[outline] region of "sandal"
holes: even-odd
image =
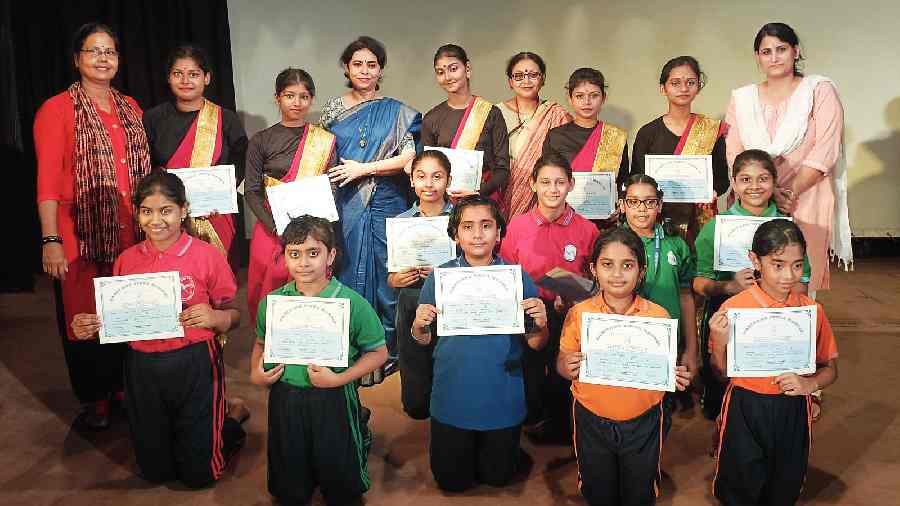
[[[822,400],[820,395],[810,395],[810,415],[812,423],[816,423],[821,418],[822,412]]]

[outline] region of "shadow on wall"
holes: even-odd
[[[853,230],[855,236],[871,237],[878,236],[900,237],[900,211],[895,197],[900,195],[900,96],[889,101],[885,109],[884,119],[887,129],[883,134],[874,139],[859,143],[850,170],[865,167],[873,168],[867,177],[850,185],[848,195],[851,223],[867,223],[868,227]]]

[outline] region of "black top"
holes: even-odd
[[[178,111],[172,102],[166,102],[144,112],[143,122],[150,147],[152,166],[163,167],[177,150],[200,111]],[[236,113],[222,107],[222,145],[219,159],[213,161],[213,165],[222,165],[233,164],[235,168],[236,183],[240,184],[244,177],[245,158],[248,142],[245,131]]]
[[[496,106],[492,106],[477,143],[475,149],[484,152],[483,165],[485,172],[490,171],[490,179],[482,184],[479,191],[480,195],[489,195],[495,191],[505,187],[509,176],[510,162],[507,127],[501,112]],[[465,110],[451,108],[445,100],[426,113],[423,119],[422,134],[422,146],[445,147],[449,149]]]
[[[664,123],[663,117],[660,117],[641,127],[637,134],[634,143],[631,170],[632,174],[644,174],[644,156],[649,154],[672,155],[680,141],[680,136],[674,134]],[[713,175],[713,183],[716,193],[721,196],[726,192],[730,184],[726,154],[725,136],[720,136],[716,142],[712,153]]]
[[[573,122],[550,129],[544,142],[541,154],[554,153],[563,157],[571,163],[587,142],[595,127],[587,128],[582,127]],[[626,142],[623,151],[620,166],[616,175],[616,184],[618,189],[622,188],[629,175],[628,147]]]

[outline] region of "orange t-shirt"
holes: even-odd
[[[571,388],[574,398],[586,408],[598,416],[617,421],[630,420],[642,414],[662,400],[664,392],[626,387],[590,384],[573,380]],[[599,313],[614,314],[614,312],[605,302],[602,295],[597,295],[572,307],[568,313],[562,331],[560,345],[560,350],[569,353],[581,351],[581,313]],[[625,312],[625,316],[669,318],[668,313],[663,307],[636,295],[632,306]]]
[[[817,305],[816,344],[816,362],[821,365],[825,364],[830,360],[838,357],[838,353],[835,338],[822,306],[803,294],[791,292],[786,302],[781,302],[773,298],[758,286],[754,285],[725,301],[721,306],[722,310],[736,309],[777,308],[806,306]],[[781,388],[773,382],[775,377],[742,377],[740,378],[731,378],[731,384],[762,394],[781,394]],[[713,348],[713,341],[710,340],[710,352]]]

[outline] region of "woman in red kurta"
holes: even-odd
[[[112,88],[110,84],[118,69],[119,59],[117,37],[110,28],[97,22],[80,27],[74,38],[73,56],[80,78],[65,91],[47,100],[37,112],[34,129],[37,162],[37,197],[42,233],[42,259],[44,271],[59,282],[58,301],[62,305],[65,326],[64,351],[74,393],[85,408],[78,419],[84,427],[98,430],[108,427],[109,398],[121,391],[123,345],[100,345],[97,340],[75,342],[71,324],[73,314],[94,311],[93,278],[110,274],[113,262],[119,253],[136,242],[139,232],[133,216],[131,196],[134,187],[150,169],[148,145],[141,121],[142,111],[135,101]]]

